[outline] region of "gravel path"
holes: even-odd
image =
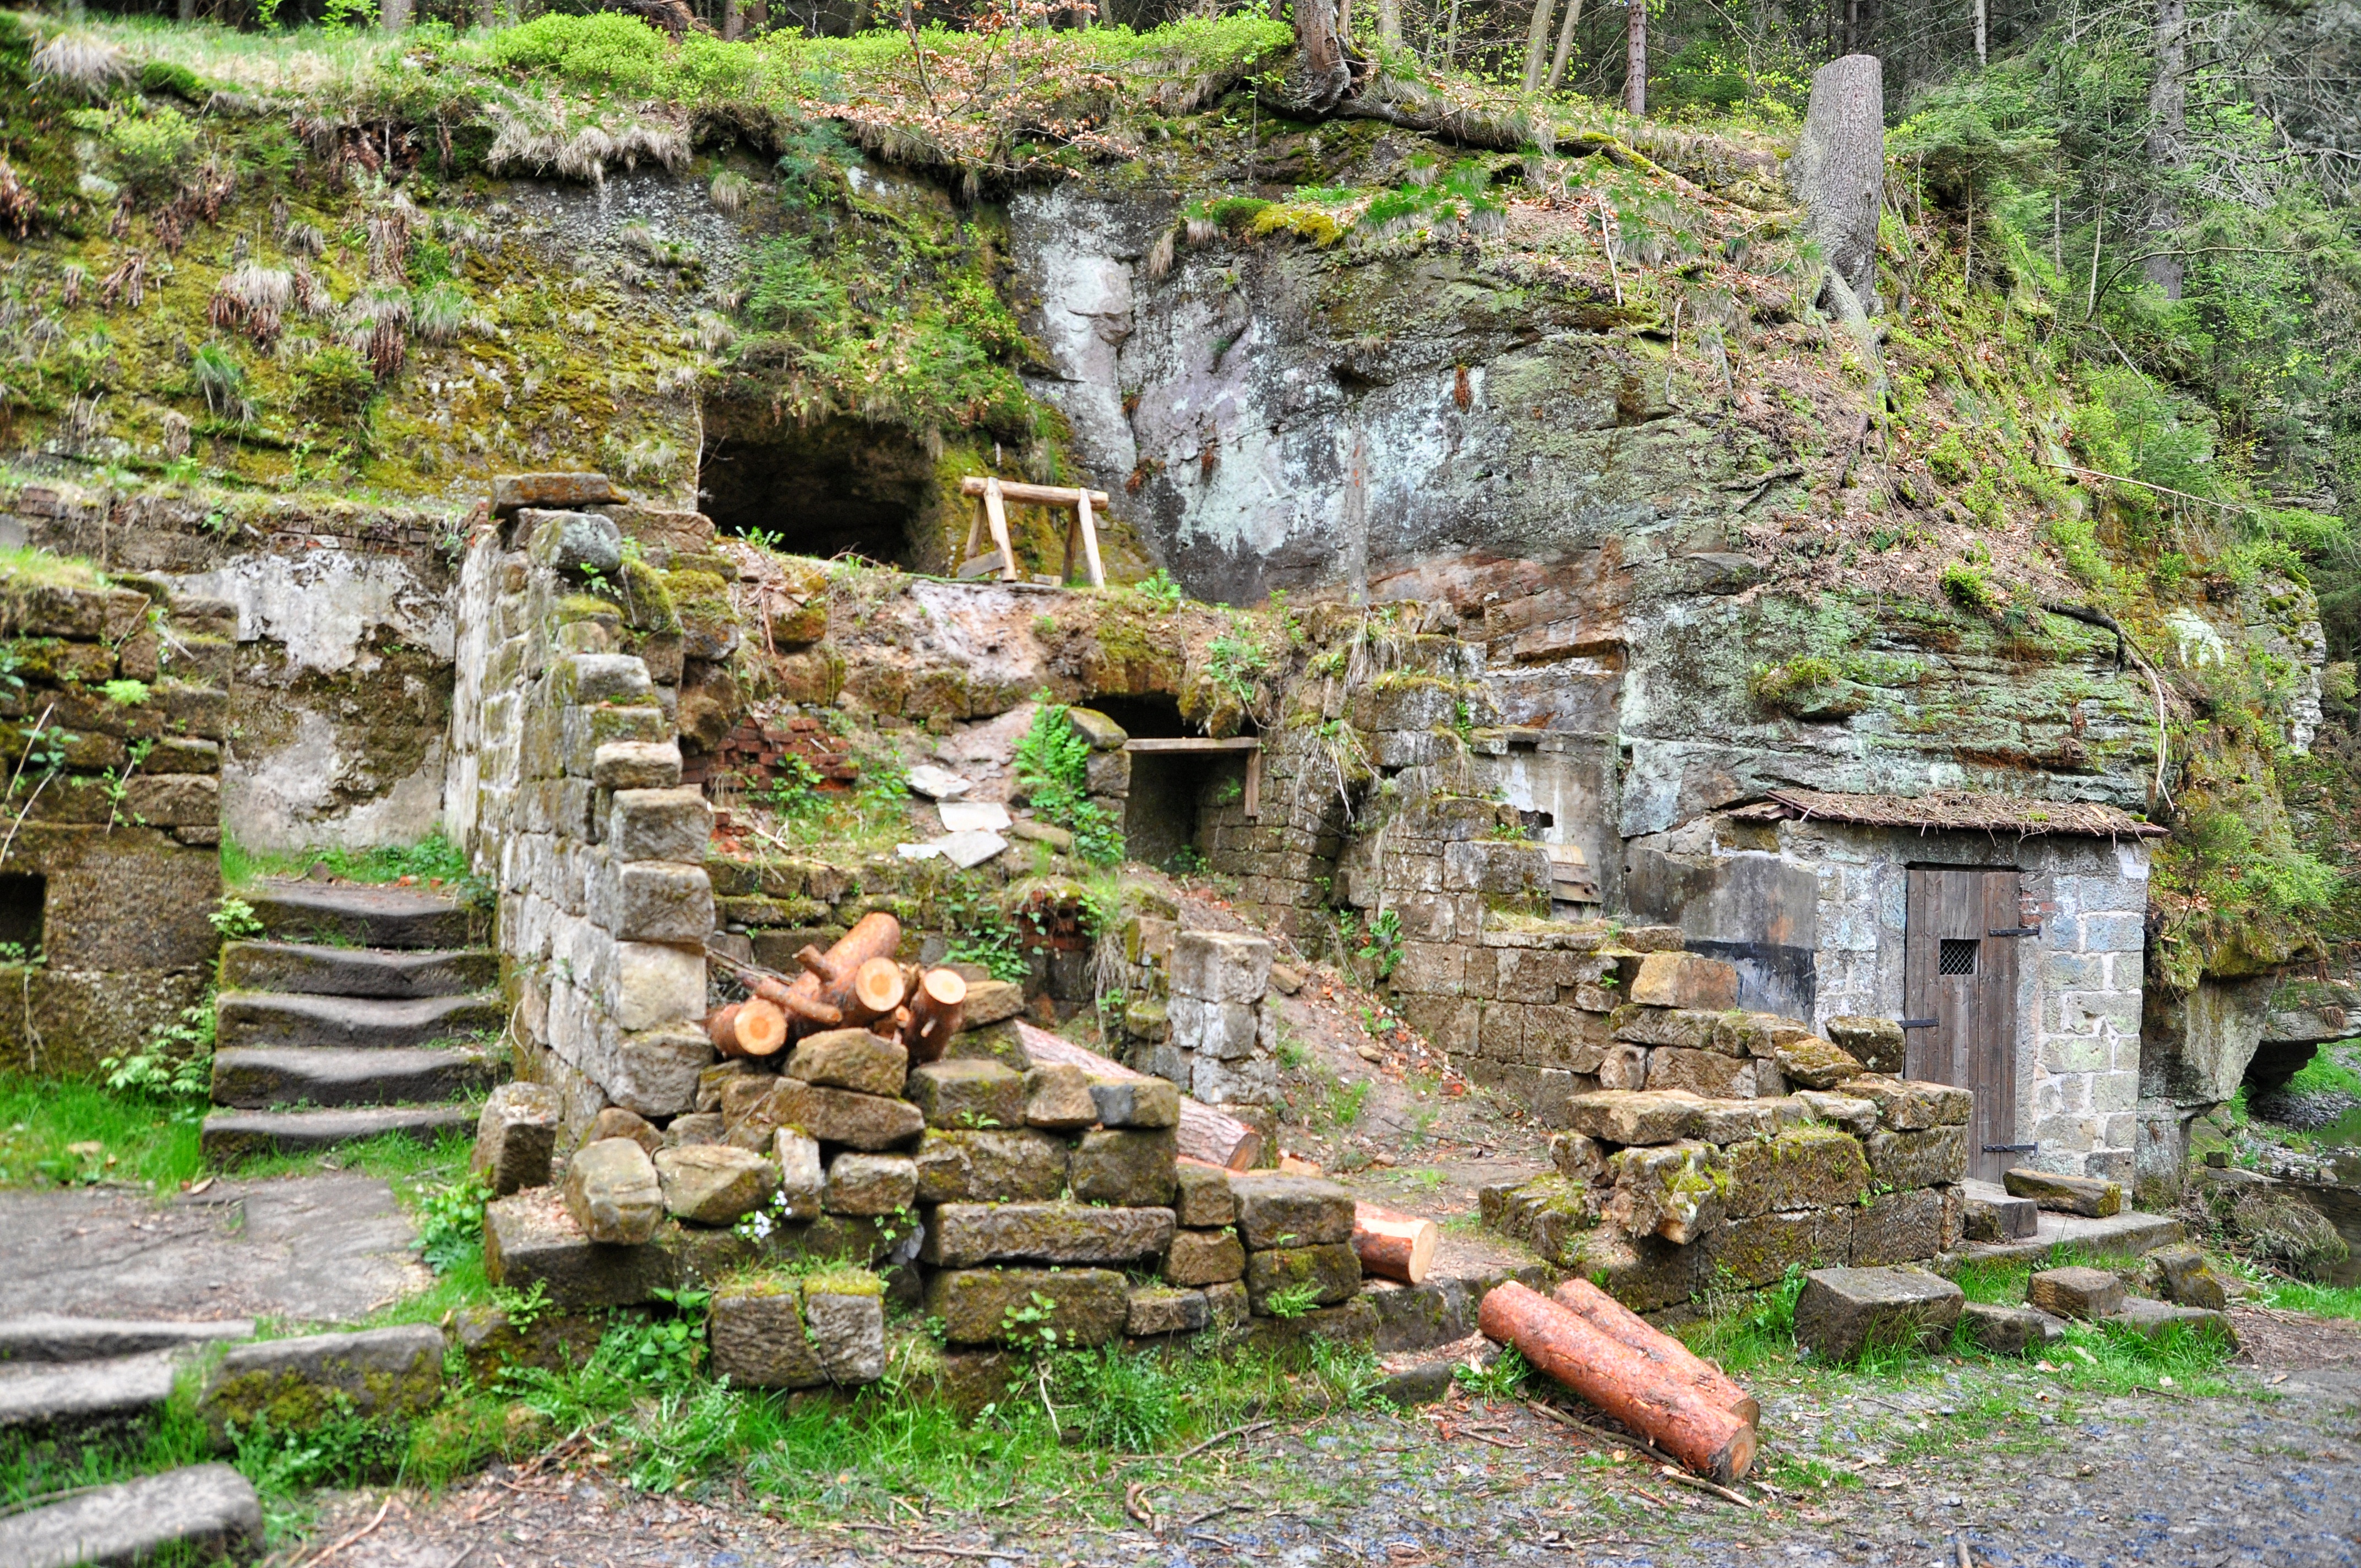
[[[2092,1398],[2030,1366],[1923,1363],[1907,1376],[1882,1379],[1779,1366],[1753,1382],[1764,1406],[1764,1477],[1779,1489],[1751,1511],[1667,1481],[1652,1464],[1546,1420],[1522,1404],[1453,1400],[1403,1415],[1341,1414],[1259,1433],[1217,1482],[1180,1493],[1158,1486],[1159,1462],[1131,1466],[1161,1528],[1153,1535],[1121,1518],[1119,1486],[1102,1499],[1062,1499],[1008,1519],[880,1521],[802,1530],[768,1519],[726,1485],[703,1501],[624,1492],[591,1468],[567,1474],[494,1472],[438,1498],[400,1496],[378,1529],[336,1554],[339,1568],[499,1568],[638,1563],[719,1568],[895,1563],[1306,1568],[1545,1563],[1610,1568],[1711,1568],[1756,1563],[1957,1568],[1957,1540],[1990,1568],[2232,1568],[2361,1563],[2361,1335],[2301,1320],[2280,1323],[2274,1358],[2305,1365],[2237,1368],[2232,1393],[2200,1399],[2162,1393]],[[335,1498],[307,1536],[313,1551],[368,1523],[386,1499],[370,1494]]]

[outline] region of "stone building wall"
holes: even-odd
[[[704,866],[711,811],[695,786],[682,786],[675,723],[681,641],[659,584],[602,598],[591,587],[627,582],[620,525],[602,511],[558,509],[620,504],[599,476],[551,475],[500,481],[491,511],[476,528],[461,576],[454,803],[445,820],[499,888],[497,930],[521,1074],[558,1090],[566,1130],[576,1135],[610,1103],[653,1117],[689,1111],[712,1048],[697,1021],[707,1009],[705,940],[716,927],[712,889]]]

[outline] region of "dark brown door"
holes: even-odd
[[[2015,1144],[2017,950],[2024,938],[1993,933],[2015,931],[2020,922],[2018,872],[1912,869],[1908,872],[1905,940],[1905,1014],[1912,1019],[1935,1019],[1934,1026],[1906,1030],[1906,1076],[1971,1089],[1976,1096],[1969,1142],[1969,1175],[1995,1182],[2008,1167],[2027,1162],[2026,1156],[1996,1147]]]

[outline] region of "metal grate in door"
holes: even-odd
[[[1975,938],[1944,938],[1939,940],[1938,971],[1940,976],[1967,976],[1975,974],[1981,941]]]

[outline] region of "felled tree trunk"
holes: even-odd
[[[1634,1354],[1660,1367],[1669,1376],[1687,1382],[1708,1401],[1751,1425],[1759,1424],[1760,1402],[1714,1365],[1695,1354],[1677,1340],[1657,1329],[1590,1282],[1577,1277],[1562,1282],[1554,1294],[1554,1299]]]
[[[1180,1117],[1176,1135],[1179,1154],[1232,1170],[1250,1169],[1260,1146],[1260,1133],[1239,1120],[1184,1094],[1180,1096]],[[1033,1065],[1072,1065],[1095,1076],[1119,1080],[1148,1077],[1019,1019],[1015,1028]]]
[[[1864,315],[1879,313],[1876,271],[1878,228],[1884,175],[1882,67],[1876,57],[1856,53],[1830,62],[1815,72],[1805,126],[1791,171],[1796,195],[1806,209],[1806,232],[1819,247],[1828,272],[1842,281]]]
[[[1353,1245],[1366,1273],[1414,1285],[1422,1283],[1432,1265],[1433,1255],[1440,1240],[1440,1227],[1435,1222],[1366,1203],[1356,1203]]]

